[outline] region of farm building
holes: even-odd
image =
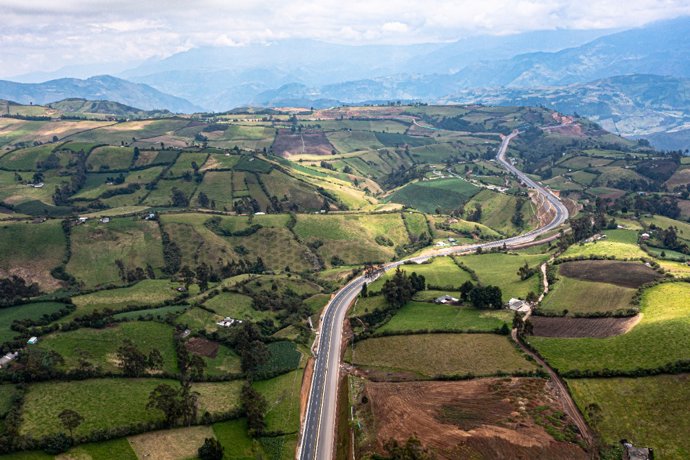
[[[38,337],[34,336],[27,341],[27,344],[34,344],[38,343]]]
[[[10,352],[0,358],[0,369],[1,369],[5,367],[13,360],[18,356],[18,352]]]
[[[528,302],[520,299],[515,298],[511,298],[508,303],[508,308],[513,311],[516,311],[521,313],[525,313],[529,312],[531,308]]]
[[[635,447],[631,442],[623,441],[622,443],[625,449],[625,453],[624,458],[628,460],[650,460],[654,458],[653,450],[650,448],[645,448]]]
[[[459,301],[459,299],[451,296],[449,295],[444,295],[435,299],[434,302],[438,304],[444,304],[455,303]]]
[[[229,327],[236,323],[241,325],[242,321],[241,320],[237,320],[230,317],[226,317],[222,320],[215,323],[219,326],[224,327]]]
[[[650,238],[650,234],[645,232],[640,235],[641,239],[646,240],[648,240]]]

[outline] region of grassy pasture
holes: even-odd
[[[425,277],[427,286],[437,287],[441,289],[456,289],[467,280],[471,280],[469,274],[458,267],[450,257],[437,257],[432,259],[432,263],[424,264],[409,264],[403,265],[400,269],[410,274],[414,272]],[[393,277],[395,271],[388,271],[387,273],[369,285],[370,291],[375,292],[380,291],[385,281]]]
[[[91,151],[87,160],[87,167],[95,171],[116,170],[126,170],[129,168],[132,161],[133,153],[133,148],[125,147],[116,147],[109,146],[105,147],[99,147]]]
[[[388,147],[392,147],[404,145],[408,145],[411,147],[418,147],[434,143],[433,139],[427,137],[415,136],[410,136],[398,133],[376,132],[375,135],[379,142]]]
[[[678,238],[685,240],[686,242],[690,242],[690,223],[681,221],[658,215],[655,215],[651,217],[642,217],[641,220],[644,224],[648,225],[653,224],[657,226],[665,229],[671,227],[677,227]]]
[[[690,376],[686,374],[633,378],[585,379],[576,379],[568,380],[568,384],[577,404],[595,430],[599,433],[607,444],[615,444],[621,439],[631,440],[637,446],[653,447],[656,458],[681,460],[690,457],[690,448],[687,443],[687,434],[690,430],[690,420],[687,416],[687,406],[690,399]],[[600,409],[597,416],[593,417],[587,407],[595,403]]]
[[[665,283],[648,289],[643,295],[641,305],[642,319],[633,329],[624,335],[602,339],[579,338],[575,339],[558,339],[533,337],[529,340],[549,362],[552,366],[561,371],[580,370],[599,370],[606,369],[628,371],[638,368],[655,368],[674,361],[690,359],[688,340],[690,333],[690,318],[688,314],[690,306],[687,302],[690,295],[690,283]]]
[[[151,279],[141,281],[132,286],[128,287],[100,291],[78,296],[72,298],[73,303],[77,306],[77,310],[66,318],[68,319],[108,308],[116,311],[131,305],[144,306],[158,304],[171,299],[175,298],[178,293],[175,289],[179,284],[164,279],[156,280]]]
[[[175,217],[168,221],[168,215],[164,215],[161,219],[164,231],[168,233],[170,237],[180,248],[182,259],[182,263],[194,267],[204,262],[213,267],[217,267],[228,261],[236,258],[230,242],[226,239],[217,235],[202,225],[190,223],[177,223],[181,220]]]
[[[148,354],[153,348],[158,349],[163,357],[163,371],[171,373],[178,372],[175,352],[173,346],[173,329],[168,325],[151,321],[140,322],[133,321],[121,323],[116,326],[102,329],[95,329],[83,328],[75,331],[61,332],[54,333],[43,337],[39,344],[40,349],[52,350],[60,354],[65,360],[65,368],[74,369],[78,367],[81,357],[109,372],[117,372],[121,369],[117,365],[116,351],[126,339],[131,340],[143,353]]]
[[[408,184],[394,192],[387,200],[390,201],[400,203],[420,210],[427,213],[433,213],[437,208],[444,212],[449,212],[459,207],[464,204],[480,190],[477,187],[464,180],[453,178],[439,180],[416,182]]]
[[[259,150],[270,147],[275,136],[275,129],[267,126],[255,126],[235,124],[231,124],[225,131],[214,133],[215,132],[203,133],[209,137],[209,145],[225,148],[232,148],[236,146],[241,149],[250,150]]]
[[[271,319],[273,316],[270,311],[261,311],[257,310],[252,307],[252,298],[245,295],[232,292],[222,292],[218,295],[213,297],[204,303],[204,306],[213,309],[216,313],[222,317],[231,317],[236,319],[247,320],[257,322],[266,319]]]
[[[164,265],[161,237],[157,222],[153,221],[146,221],[135,217],[113,219],[106,225],[94,220],[74,227],[71,234],[72,248],[72,255],[67,266],[67,271],[73,275],[88,288],[112,284],[123,284],[116,261],[121,260],[127,270],[132,270],[138,267],[145,269],[148,264],[159,271]]]
[[[13,321],[26,319],[39,320],[43,315],[53,313],[64,307],[64,304],[53,302],[40,302],[11,307],[0,308],[0,344],[13,338],[19,334],[10,328]]]
[[[394,255],[393,247],[379,245],[375,241],[375,236],[384,236],[390,239],[395,246],[409,242],[407,232],[399,214],[387,214],[365,215],[358,214],[342,215],[304,215],[298,216],[294,230],[298,237],[306,243],[322,243],[316,250],[329,267],[333,256],[337,256],[344,260],[346,264],[356,264],[368,261],[383,261],[390,260]]]
[[[511,219],[514,214],[517,201],[516,197],[485,189],[478,193],[464,206],[467,211],[474,210],[475,204],[480,204],[482,208],[482,214],[480,223],[496,231],[506,234],[512,234],[518,231],[512,223]],[[526,201],[522,209],[525,222],[529,225],[533,215],[533,211],[530,211],[530,202]]]
[[[392,373],[412,373],[423,378],[431,378],[444,375],[462,375],[466,374],[487,375],[503,372],[509,373],[536,370],[535,365],[525,359],[516,349],[507,337],[493,334],[423,334],[407,336],[393,336],[369,339],[355,343],[354,351],[350,348],[346,353],[346,359],[354,365]]]
[[[155,431],[128,437],[125,441],[132,452],[135,458],[155,458],[163,460],[173,460],[197,458],[198,448],[202,446],[205,439],[214,437],[213,430],[210,426],[201,426],[196,426]]]
[[[211,208],[220,210],[224,209],[231,210],[233,205],[232,188],[232,173],[223,171],[216,172],[210,171],[205,173],[202,183],[198,187],[192,200],[192,206],[199,206],[198,198],[200,193],[205,193],[211,202]]]
[[[306,248],[297,241],[292,233],[287,228],[270,228],[266,227],[259,230],[251,236],[237,237],[231,237],[226,239],[234,248],[240,246],[244,247],[248,251],[248,256],[251,260],[261,257],[267,267],[271,270],[281,271],[288,267],[293,271],[300,271],[315,268],[308,258]]]
[[[562,277],[559,281],[551,287],[549,292],[540,305],[540,309],[545,311],[560,312],[567,309],[571,313],[579,313],[584,314],[609,311],[623,310],[634,307],[631,302],[636,289],[600,282],[584,281],[566,277]]]
[[[175,316],[183,312],[189,307],[185,305],[174,305],[172,306],[167,306],[156,308],[147,309],[121,313],[113,315],[113,318],[117,320],[123,319],[132,320],[136,320],[150,315],[160,320],[164,320],[169,314]]]
[[[197,185],[194,181],[189,181],[168,179],[158,181],[155,189],[151,190],[144,200],[144,204],[151,206],[172,206],[172,193],[174,187],[182,191],[188,200],[191,200]]]
[[[259,176],[267,191],[269,196],[276,196],[279,200],[297,204],[301,210],[319,210],[323,204],[324,197],[315,191],[314,189],[290,176],[278,170],[273,170],[268,174]]]
[[[281,431],[285,433],[295,433],[299,431],[300,423],[300,394],[303,372],[302,368],[293,371],[268,380],[261,381],[253,383],[253,387],[266,399],[268,406],[266,413],[266,422],[268,431]]]
[[[326,133],[328,139],[339,153],[346,153],[367,150],[382,148],[384,146],[377,138],[374,133],[367,131],[354,131],[350,132],[346,131],[335,131]]]
[[[495,285],[501,288],[505,303],[512,297],[525,298],[530,291],[540,293],[540,283],[539,276],[535,275],[523,282],[517,274],[518,268],[527,262],[530,267],[535,267],[546,261],[550,257],[546,254],[534,254],[520,253],[516,255],[512,254],[496,253],[492,254],[470,255],[459,257],[458,260],[476,272],[481,282],[486,285]]]
[[[15,396],[18,392],[14,384],[2,384],[0,387],[0,419],[4,418],[12,406],[12,401]]]
[[[19,434],[37,436],[48,435],[64,431],[57,416],[64,408],[76,409],[84,417],[84,421],[75,431],[76,435],[86,434],[95,430],[128,425],[139,422],[163,420],[162,412],[146,408],[149,393],[158,385],[164,383],[176,388],[179,384],[175,381],[155,379],[94,379],[80,381],[35,383],[29,386],[23,408],[23,420]],[[193,390],[199,392],[199,413],[206,411],[213,413],[221,413],[238,408],[241,380],[218,383],[198,383],[193,385]]]
[[[419,331],[428,330],[463,331],[492,331],[501,327],[505,323],[509,324],[512,319],[512,313],[506,310],[480,310],[469,307],[462,307],[450,305],[439,305],[428,303],[412,301],[405,305],[389,321],[377,330],[383,332]]]
[[[1,222],[0,230],[0,277],[14,274],[22,277],[29,282],[37,282],[42,290],[49,291],[59,288],[59,283],[50,275],[50,271],[61,263],[65,253],[66,239],[59,220],[50,220],[39,224],[16,222]]]
[[[397,120],[382,119],[380,120],[354,120],[344,119],[342,120],[319,120],[318,123],[323,130],[349,130],[347,134],[354,134],[359,131],[370,132],[387,132],[403,134],[410,125]]]
[[[0,167],[11,170],[28,171],[36,169],[38,162],[46,159],[49,155],[57,146],[56,144],[48,144],[39,146],[16,150],[6,154],[0,158]]]
[[[614,230],[607,230],[603,232],[608,237],[604,240],[601,240],[589,243],[577,244],[570,247],[562,254],[563,258],[595,255],[596,256],[613,256],[619,259],[636,259],[647,256],[637,244],[637,232],[630,230],[620,229]]]
[[[192,163],[196,163],[199,168],[203,166],[209,155],[205,153],[189,152],[182,152],[178,157],[174,164],[170,168],[167,174],[170,177],[178,177],[187,171],[191,173],[194,171]]]
[[[255,156],[251,155],[242,155],[241,157],[235,166],[233,170],[239,171],[243,171],[253,173],[259,173],[268,174],[272,170],[273,166],[272,164]]]

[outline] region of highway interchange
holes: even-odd
[[[322,316],[311,385],[298,453],[299,460],[326,460],[332,458],[334,450],[338,386],[344,320],[349,307],[360,292],[363,284],[374,280],[359,276],[340,289],[325,308]],[[422,262],[430,257],[473,252],[479,248],[488,249],[505,245],[509,247],[526,244],[562,225],[568,219],[568,210],[556,196],[516,168],[505,156],[511,140],[518,135],[519,131],[515,131],[508,136],[504,136],[496,157],[497,161],[524,184],[542,196],[553,212],[553,219],[546,225],[517,236],[497,241],[452,247],[434,251],[430,253],[386,264],[383,269],[389,270],[408,262]]]

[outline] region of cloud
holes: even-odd
[[[467,36],[484,34],[501,35],[533,30],[559,29],[596,29],[634,27],[651,21],[690,14],[690,0],[626,0],[625,7],[621,8],[620,0],[521,0],[399,0],[392,4],[387,0],[291,0],[265,0],[261,2],[214,0],[198,0],[192,3],[184,0],[110,0],[106,2],[91,0],[0,0],[0,46],[0,75],[5,77],[32,71],[55,69],[67,65],[141,60],[153,57],[162,57],[196,46],[230,46],[292,38],[307,38],[347,44],[380,43],[402,44],[449,41]]]

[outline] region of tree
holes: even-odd
[[[411,299],[415,292],[414,288],[409,278],[405,272],[397,268],[392,278],[388,279],[383,285],[382,292],[388,305],[394,308],[402,307],[405,304]]]
[[[71,448],[73,444],[73,440],[69,437],[63,433],[58,433],[47,438],[45,442],[45,446],[44,451],[48,454],[53,455],[57,455],[65,452]]]
[[[461,300],[463,301],[467,301],[468,299],[469,293],[473,290],[475,286],[472,282],[468,280],[463,283],[459,288]]]
[[[189,203],[189,200],[182,190],[178,189],[177,187],[173,187],[171,192],[171,196],[172,206],[177,207],[188,207]]]
[[[209,208],[210,201],[208,197],[204,192],[200,192],[198,196],[197,201],[200,207],[205,208]]]
[[[241,367],[243,371],[249,374],[255,373],[260,366],[268,361],[271,355],[270,351],[266,345],[260,340],[255,340],[250,342],[247,347],[240,351],[241,363]]]
[[[71,438],[73,438],[73,431],[85,420],[80,414],[73,410],[69,409],[64,409],[58,416],[62,424],[69,432]]]
[[[152,349],[148,356],[147,363],[149,369],[158,370],[162,368],[163,364],[163,357],[158,349]]]
[[[475,308],[486,309],[500,309],[502,306],[502,294],[499,287],[489,285],[491,286],[476,286],[469,294],[469,300]]]
[[[149,401],[146,407],[149,409],[153,408],[162,411],[165,417],[166,423],[171,427],[182,414],[182,406],[178,397],[178,391],[166,384],[161,384],[156,386],[149,396]]]
[[[254,389],[249,382],[246,382],[243,387],[241,393],[241,404],[247,418],[248,428],[248,432],[250,436],[254,437],[262,433],[265,428],[265,413],[267,406],[267,404],[263,396]]]
[[[208,284],[210,276],[210,270],[208,266],[204,263],[203,263],[196,267],[196,278],[201,292],[205,292],[208,288]]]
[[[224,453],[224,449],[220,442],[214,438],[206,438],[203,445],[198,449],[198,456],[200,460],[222,460]]]
[[[423,275],[419,275],[418,276],[416,272],[413,272],[410,276],[410,280],[413,290],[417,292],[421,291],[426,289],[426,285],[425,278]]]
[[[116,350],[116,354],[118,361],[118,366],[122,368],[124,375],[131,377],[138,377],[143,374],[149,365],[148,359],[129,339],[125,339],[122,345]]]
[[[526,297],[526,301],[533,304],[537,302],[538,301],[538,297],[536,293],[534,291],[530,291],[527,295]]]

